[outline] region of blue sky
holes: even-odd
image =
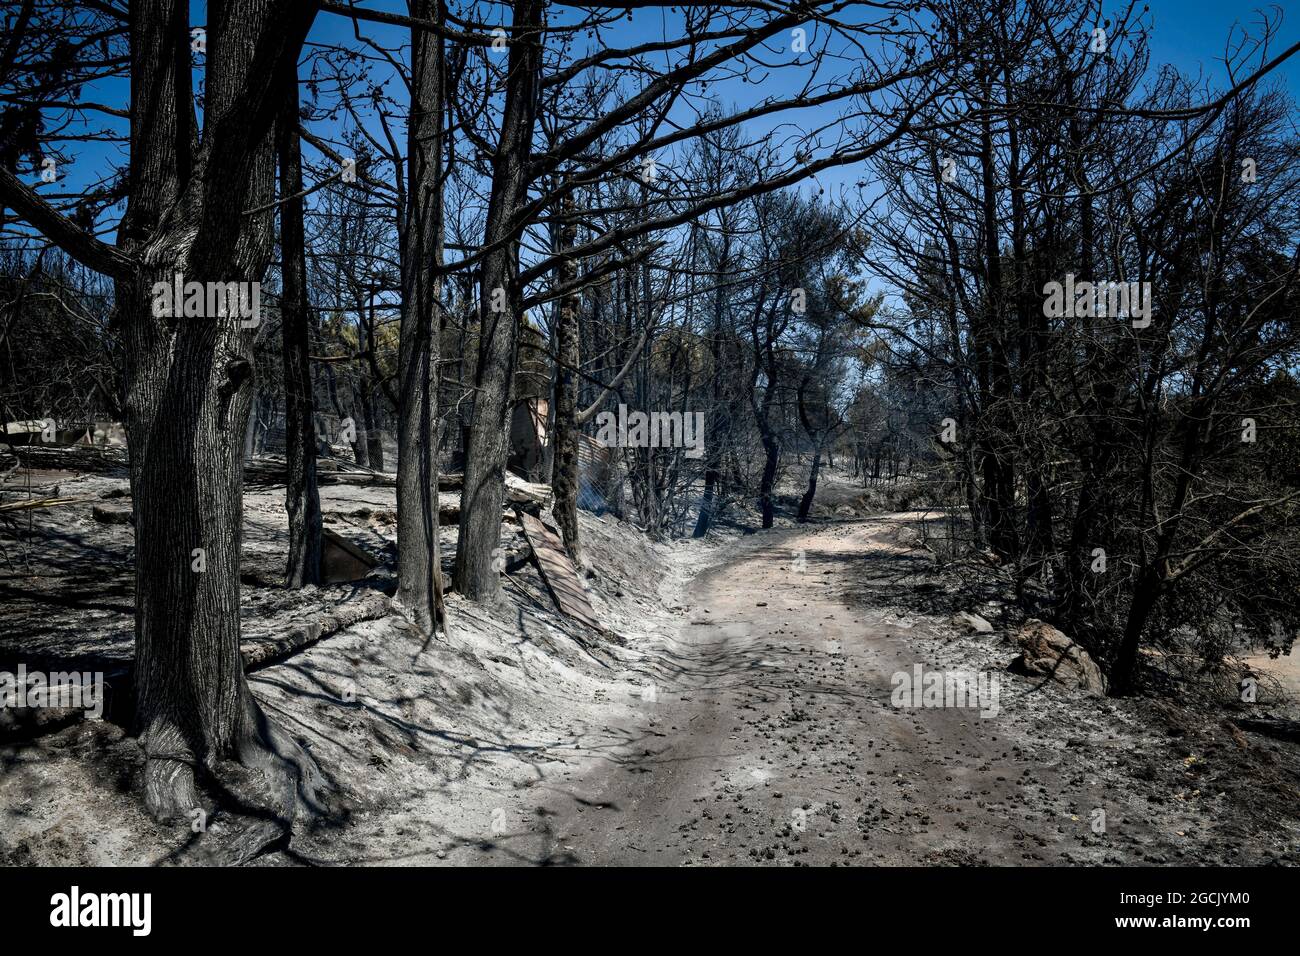
[[[1153,54],[1161,61],[1171,63],[1188,73],[1201,66],[1211,77],[1222,78],[1226,75],[1219,60],[1223,57],[1225,39],[1234,24],[1258,33],[1259,15],[1254,11],[1271,9],[1268,5],[1256,3],[1227,3],[1210,0],[1148,0],[1154,27],[1152,41]],[[1283,21],[1275,43],[1275,54],[1300,40],[1300,3],[1284,2],[1271,7],[1283,11]],[[1271,75],[1280,78],[1295,95],[1300,95],[1300,54],[1289,60]]]
[[[1228,75],[1222,63],[1226,42],[1235,25],[1258,34],[1261,18],[1257,10],[1269,10],[1273,18],[1282,9],[1282,27],[1272,46],[1273,55],[1300,39],[1300,0],[1292,2],[1296,9],[1210,2],[1206,0],[1148,0],[1152,27],[1152,68],[1168,63],[1189,74],[1201,73],[1211,87],[1225,88]],[[764,74],[758,84],[733,81],[712,84],[707,92],[725,108],[743,108],[766,96],[786,96],[799,89],[808,75],[808,70],[788,67]],[[610,29],[610,37],[617,43],[634,43],[669,35],[679,35],[680,14],[660,8],[634,10],[630,21]],[[764,136],[776,123],[791,123],[798,127],[818,127],[831,116],[828,110],[792,112],[752,126],[749,139]],[[352,38],[353,24],[343,17],[321,13],[312,35],[314,39],[347,44]],[[829,170],[805,188],[827,187],[828,193],[838,193],[841,186],[850,186],[861,177],[861,169],[846,167]],[[1300,98],[1300,53],[1272,74],[1269,81],[1287,85],[1292,95]],[[362,25],[367,34],[386,44],[403,43],[406,30],[369,23]],[[507,22],[510,14],[506,4],[481,2],[473,15],[487,22]],[[406,0],[356,0],[367,7],[405,14]],[[784,59],[796,57],[788,51],[789,37],[782,36],[770,42],[765,58],[777,63],[783,59],[769,51],[784,51]],[[576,12],[560,7],[554,8],[551,22],[576,19]],[[1127,10],[1127,2],[1102,4],[1105,14]],[[684,122],[691,113],[680,108],[676,116]],[[202,4],[194,4],[196,23],[202,15]],[[661,163],[671,162],[668,157],[659,157]]]
[[[1284,7],[1241,6],[1202,0],[1149,0],[1154,67],[1168,62],[1187,74],[1201,71],[1212,87],[1225,88],[1227,75],[1221,61],[1233,25],[1259,32],[1259,9],[1283,10],[1283,24],[1273,44],[1273,54],[1300,40],[1300,0],[1292,0]],[[788,67],[768,74],[759,85],[734,81],[715,83],[708,92],[724,106],[742,107],[768,95],[786,95],[802,84],[809,71]],[[69,144],[66,148],[75,161],[62,169],[67,178],[55,186],[38,186],[43,192],[58,193],[100,177],[125,159],[124,150],[95,144]],[[637,42],[671,33],[680,15],[660,9],[635,10],[632,21],[615,29],[618,42]],[[311,38],[328,43],[351,43],[353,31],[351,20],[332,14],[320,13]],[[1285,85],[1293,96],[1300,98],[1300,54],[1275,71],[1267,82]],[[379,41],[396,45],[404,41],[406,30],[376,24],[362,24],[366,33]],[[841,183],[853,184],[861,171],[849,167],[828,172],[819,179],[833,193]],[[786,114],[782,121],[810,125],[824,123],[830,114],[806,110],[801,114]],[[363,6],[403,13],[407,10],[404,0],[364,0]],[[509,17],[504,4],[481,4],[478,9],[483,20]],[[102,93],[101,99],[125,105],[124,84],[114,84],[116,88]],[[192,23],[201,24],[206,20],[206,4],[192,3]],[[1106,4],[1106,12],[1123,10],[1128,4]],[[116,125],[114,121],[95,115],[95,124]],[[787,36],[770,44],[778,49],[789,44]],[[751,136],[762,133],[756,128]],[[783,58],[768,56],[778,62]]]

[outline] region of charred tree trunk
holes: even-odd
[[[403,296],[400,331],[397,488],[398,602],[424,630],[432,630],[445,620],[439,536],[438,491],[437,373],[441,334],[439,280],[443,249],[442,169],[443,87],[443,41],[427,30],[412,30],[413,57],[410,119],[408,139],[409,196],[404,214],[401,257]],[[442,0],[415,0],[410,8],[414,18],[443,20]]]
[[[1109,675],[1110,679],[1109,693],[1113,696],[1124,696],[1131,693],[1136,679],[1138,655],[1142,636],[1148,619],[1160,596],[1161,588],[1160,578],[1153,568],[1146,568],[1139,577],[1133,595],[1120,644]]]
[[[764,467],[761,476],[759,498],[761,514],[761,527],[765,529],[771,528],[774,523],[774,512],[773,493],[779,458],[779,446],[770,428],[763,428],[762,442],[765,453]]]
[[[363,416],[363,426],[361,430],[366,448],[367,466],[375,471],[382,472],[385,467],[385,460],[381,428],[379,426],[379,417],[376,412],[377,399],[375,390],[366,379],[362,379],[361,407]]]
[[[810,377],[805,377],[800,383],[796,391],[797,406],[800,423],[813,448],[813,453],[810,464],[807,488],[801,499],[797,514],[797,522],[807,523],[816,491],[825,437],[824,433],[813,423],[806,395],[810,385]],[[820,345],[818,351],[820,361],[821,349]]]
[[[807,488],[801,500],[798,512],[798,522],[804,523],[808,521],[812,504],[814,500],[817,487],[822,454],[821,447],[816,447],[810,466]]]
[[[1039,455],[1033,455],[1026,475],[1027,521],[1026,539],[1027,553],[1042,566],[1042,562],[1050,559],[1053,552],[1052,506],[1049,483],[1044,477],[1045,466]]]
[[[578,416],[578,372],[581,360],[579,342],[579,297],[575,292],[562,296],[556,308],[556,339],[557,365],[555,390],[554,455],[552,482],[555,499],[553,513],[570,556],[576,564],[580,557],[580,546],[577,507],[580,480]],[[576,246],[577,231],[572,193],[566,193],[561,208],[561,221],[559,225],[559,248],[562,253]],[[558,284],[563,288],[577,279],[577,263],[570,257],[564,257],[558,270]]]
[[[360,467],[367,468],[371,467],[369,456],[369,444],[365,423],[366,417],[363,411],[365,401],[364,390],[365,386],[363,379],[361,383],[354,391],[352,398],[352,405],[349,417],[352,423],[353,438],[350,443],[353,449],[355,463]]]
[[[692,534],[693,538],[701,538],[706,536],[712,524],[719,479],[719,470],[711,460],[704,473],[704,485],[699,514]]]
[[[135,723],[147,760],[144,774],[145,804],[160,819],[183,817],[199,805],[195,775],[230,758],[268,770],[269,801],[278,814],[313,804],[318,772],[305,751],[268,721],[249,691],[241,661],[239,572],[242,504],[242,442],[252,396],[251,334],[236,315],[183,318],[154,309],[156,284],[171,284],[176,273],[197,282],[260,282],[271,254],[273,209],[246,216],[243,211],[265,204],[275,193],[271,130],[285,98],[283,86],[315,14],[315,3],[248,0],[227,4],[207,27],[222,56],[208,63],[203,146],[197,146],[191,90],[187,7],[176,0],[131,6],[131,152],[128,206],[119,232],[119,248],[138,265],[118,275],[115,296],[126,347],[131,483],[136,509],[136,586]]]
[[[990,542],[996,555],[1004,561],[1015,561],[1019,555],[1019,541],[1016,527],[1014,447],[1007,438],[1002,424],[1010,414],[1012,387],[1005,332],[1003,281],[996,195],[996,175],[991,120],[985,117],[981,123],[982,200],[985,276],[983,329],[988,370],[986,374],[990,394],[982,398],[981,407],[987,416],[981,459],[984,482],[985,511]],[[986,96],[991,92],[986,80]]]
[[[714,291],[713,302],[713,326],[710,345],[713,378],[712,383],[713,414],[719,417],[713,433],[713,439],[709,444],[704,476],[705,484],[702,501],[693,536],[699,539],[707,535],[714,519],[715,503],[721,478],[722,455],[730,429],[730,408],[724,401],[722,380],[724,307],[725,303],[723,284],[718,282]],[[724,236],[722,253],[719,259],[719,273],[725,275],[728,269],[730,236]]]
[[[310,308],[307,293],[303,189],[299,133],[299,102],[296,69],[285,78],[285,108],[276,132],[281,196],[282,350],[286,413],[286,503],[289,525],[289,551],[286,570],[286,587],[296,589],[308,584],[319,584],[322,522],[316,476],[316,441],[313,394],[309,353]]]
[[[492,161],[493,172],[484,239],[488,251],[483,260],[480,294],[481,333],[472,426],[466,458],[455,575],[456,590],[473,601],[495,601],[500,595],[499,571],[493,554],[499,542],[519,325],[522,321],[522,292],[517,283],[518,237],[523,224],[515,220],[528,188],[527,169],[536,116],[543,5],[539,0],[523,0],[515,5],[500,140]]]
[[[369,372],[360,371],[357,378],[355,409],[360,415],[360,421],[354,419],[358,447],[357,464],[364,456],[366,467],[378,472],[384,471],[384,452],[377,411],[378,395],[382,390],[380,367],[375,360],[375,324],[376,290],[372,288],[369,292],[367,303],[357,298],[358,336],[363,352],[367,355]]]
[[[1171,499],[1168,503],[1152,555],[1140,570],[1117,655],[1110,672],[1111,694],[1119,696],[1131,692],[1135,683],[1141,638],[1149,617],[1165,590],[1173,586],[1169,568],[1184,516],[1184,510],[1200,471],[1206,434],[1214,412],[1214,400],[1201,397],[1202,371],[1199,367],[1194,374],[1192,386],[1193,398],[1182,424],[1182,437],[1178,473]],[[1207,323],[1203,344],[1203,349],[1215,333],[1213,323]]]

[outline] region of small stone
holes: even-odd
[[[968,612],[960,612],[952,617],[952,623],[956,626],[972,633],[991,633],[994,629],[992,624],[979,615]]]

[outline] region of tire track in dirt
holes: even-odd
[[[1090,841],[1088,811],[1102,797],[1067,786],[1060,768],[1044,760],[1024,721],[980,717],[978,710],[963,708],[898,709],[891,705],[892,674],[942,666],[933,656],[942,621],[860,605],[864,581],[878,592],[912,587],[927,573],[928,559],[899,542],[905,516],[766,533],[741,544],[733,558],[696,578],[688,594],[689,619],[647,656],[647,691],[619,729],[631,743],[605,756],[597,768],[570,782],[541,784],[528,792],[534,805],[530,827],[500,840],[506,851],[479,862],[620,865],[732,865],[1013,864],[1069,862],[1068,852]]]

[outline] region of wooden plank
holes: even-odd
[[[518,511],[519,516],[526,536],[537,559],[542,577],[561,612],[597,631],[603,631],[603,627],[597,619],[579,579],[578,574],[564,550],[562,541],[537,518],[523,511]]]

